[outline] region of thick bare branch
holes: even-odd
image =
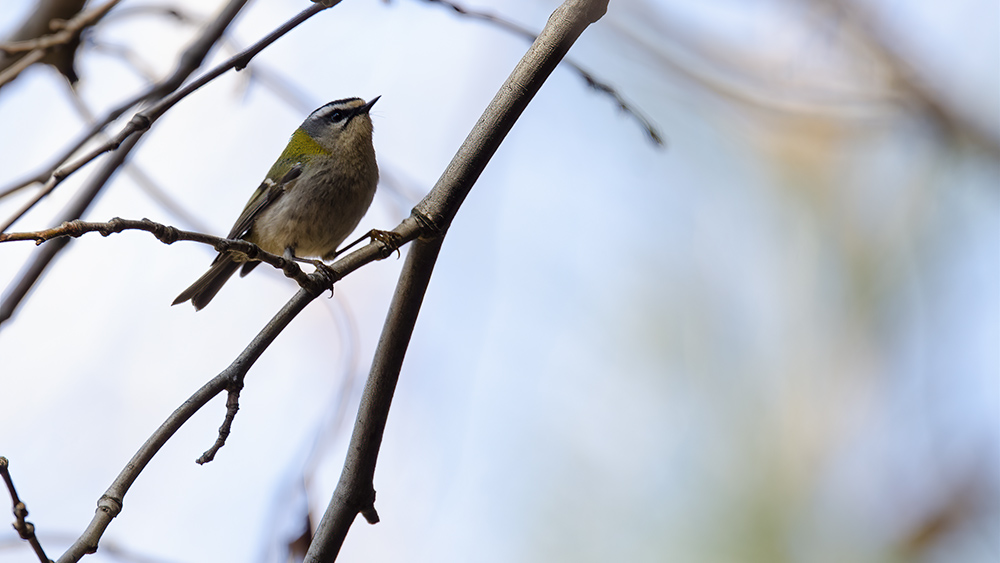
[[[567,0],[553,13],[544,29],[518,64],[479,120],[433,189],[415,208],[411,217],[421,223],[425,236],[436,235],[433,239],[416,241],[408,254],[395,292],[361,401],[343,472],[305,559],[307,563],[329,562],[336,558],[351,525],[359,512],[372,524],[379,520],[374,506],[375,494],[373,479],[382,438],[401,366],[444,235],[465,198],[506,135],[538,90],[584,29],[604,15],[608,0]]]
[[[306,562],[334,561],[357,514],[362,514],[370,524],[378,523],[379,518],[374,506],[375,494],[373,479],[379,450],[394,392],[404,357],[443,238],[439,237],[429,240],[417,240],[410,249],[389,312],[370,374],[367,380],[342,475],[305,558]]]

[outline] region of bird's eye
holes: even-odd
[[[339,110],[335,110],[330,113],[328,117],[330,121],[335,123],[344,119],[345,115],[343,111]]]

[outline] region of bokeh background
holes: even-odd
[[[401,375],[376,474],[378,526],[356,521],[340,556],[343,561],[987,562],[1000,560],[1000,6],[994,1],[611,1],[607,16],[587,30],[568,55],[658,127],[667,143],[657,148],[635,119],[565,66],[555,70],[489,165],[448,233]],[[434,182],[529,43],[495,25],[429,2],[346,0],[283,37],[240,73],[229,73],[178,104],[152,128],[86,218],[139,217],[224,235],[294,128],[312,109],[335,98],[383,96],[372,113],[383,185],[359,231],[395,226]],[[162,244],[143,232],[102,237],[93,233],[71,243],[0,333],[0,447],[49,557],[57,557],[89,522],[98,498],[144,440],[177,405],[231,361],[295,290],[294,284],[264,267],[230,285],[202,312],[168,303],[210,263],[212,249],[192,243]],[[322,514],[338,477],[358,398],[402,261],[393,257],[358,271],[312,305],[280,336],[249,374],[232,436],[215,461],[202,467],[193,462],[212,443],[224,414],[224,398],[211,402],[168,443],[137,481],[91,562],[286,561],[287,543]],[[125,1],[88,36],[79,54],[76,98],[52,67],[33,67],[0,91],[0,186],[35,172],[76,137],[87,122],[172,70],[179,52],[214,14],[216,3],[177,0],[167,3]],[[287,0],[256,0],[243,11],[214,62],[251,43],[307,5]],[[539,31],[558,1],[468,1],[461,3]],[[48,228],[95,166],[90,164],[12,229]],[[0,284],[7,288],[35,249],[29,242],[0,244]],[[0,560],[36,561],[10,529],[0,532]],[[30,0],[4,0],[0,38],[34,8]],[[0,217],[7,218],[34,190],[0,200]]]

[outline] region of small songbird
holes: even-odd
[[[378,169],[372,142],[373,125],[368,113],[379,97],[367,102],[357,97],[333,101],[312,112],[292,135],[287,145],[249,201],[228,235],[228,239],[242,239],[253,243],[269,253],[283,255],[287,260],[316,256],[329,261],[337,255],[337,248],[356,227],[372,202],[378,182]],[[242,263],[242,277],[259,264],[242,253],[229,251],[217,255],[208,271],[175,299],[173,305],[190,300],[197,311],[206,306]]]

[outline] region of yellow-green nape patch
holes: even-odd
[[[311,137],[300,127],[294,132],[282,153],[272,166],[267,175],[267,179],[273,182],[278,182],[296,164],[305,164],[318,156],[329,156],[330,152]]]
[[[319,155],[329,156],[330,152],[319,144],[319,143],[305,132],[302,128],[298,128],[292,135],[288,144],[280,156],[278,160],[287,160],[304,161],[314,156]]]

